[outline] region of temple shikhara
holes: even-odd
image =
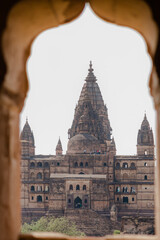
[[[22,218],[23,222],[37,219],[43,216],[54,216],[56,217],[65,216],[78,224],[80,230],[84,231],[88,235],[93,235],[98,236],[108,234],[111,230],[119,228],[119,224],[125,217],[129,219],[131,217],[136,218],[137,216],[146,219],[154,218],[154,142],[152,130],[145,114],[139,130],[137,130],[137,154],[128,156],[124,155],[116,155],[116,146],[114,138],[112,136],[112,130],[108,115],[108,110],[104,102],[92,67],[92,63],[90,62],[89,70],[78,101],[75,110],[73,121],[71,127],[68,131],[68,144],[66,154],[63,154],[62,144],[60,138],[58,141],[55,155],[35,155],[35,146],[33,133],[27,120],[20,136],[21,142],[21,152],[22,156],[21,165],[21,177],[22,181],[21,194]]]

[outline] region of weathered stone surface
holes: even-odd
[[[34,144],[32,131],[27,121],[21,134],[22,150],[22,162],[21,166],[22,180],[22,189],[21,193],[22,209],[22,220],[29,222],[42,216],[66,216],[78,224],[78,228],[90,236],[102,236],[113,233],[115,227],[120,228],[122,216],[138,216],[140,212],[142,216],[154,216],[154,147],[153,134],[146,116],[145,115],[138,133],[137,144],[137,155],[131,156],[116,156],[115,142],[110,133],[111,129],[108,117],[107,109],[104,104],[96,79],[93,73],[92,65],[90,63],[89,73],[85,81],[90,84],[88,89],[85,82],[76,108],[66,155],[62,155],[62,145],[59,139],[56,149],[56,155],[42,156],[33,155]],[[99,92],[100,98],[94,93]],[[89,128],[94,121],[93,128]]]
[[[28,85],[26,79],[25,66],[30,50],[31,43],[37,35],[37,34],[46,29],[51,25],[56,27],[57,21],[52,18],[54,20],[49,21],[46,13],[41,4],[43,1],[34,1],[36,7],[32,8],[30,7],[31,1],[25,1],[26,5],[20,15],[15,11],[14,17],[15,21],[11,19],[10,28],[6,27],[9,18],[10,12],[17,3],[22,4],[24,7],[22,1],[12,0],[5,0],[0,9],[0,24],[1,42],[6,43],[0,45],[0,93],[2,98],[0,100],[3,107],[0,110],[0,132],[1,144],[0,159],[1,163],[0,176],[1,181],[0,188],[0,198],[6,200],[6,193],[8,193],[8,198],[16,201],[19,197],[19,181],[14,181],[14,191],[10,191],[12,188],[12,180],[7,175],[14,176],[19,174],[18,168],[16,167],[19,162],[18,151],[18,147],[14,148],[19,136],[16,135],[18,127],[18,121],[15,122],[8,117],[14,112],[18,120],[18,111],[22,108]],[[155,57],[154,56],[154,52],[156,48],[158,31],[154,34],[156,27],[154,20],[160,28],[159,2],[157,0],[135,1],[118,1],[121,11],[119,7],[117,8],[114,0],[107,1],[99,0],[90,0],[90,4],[93,9],[99,16],[105,20],[131,27],[143,34],[147,44],[149,53],[152,58],[154,66],[152,72],[150,80],[150,86],[151,92],[154,97],[155,105],[157,110],[158,136],[160,135],[159,129],[160,127],[160,122],[159,118],[160,114],[159,108],[160,102],[160,89],[158,76],[160,76],[160,37],[158,41],[158,45]],[[5,209],[1,199],[0,204],[0,224],[1,240],[15,239],[14,240],[18,238],[19,226],[14,219],[19,219],[19,206],[13,201],[9,201],[5,206]],[[58,17],[64,20],[64,22],[70,21],[81,13],[85,3],[83,0],[73,1],[58,1],[53,1],[57,3],[56,8],[59,13],[64,13],[64,18]],[[46,239],[46,236],[51,239],[57,239],[57,235],[47,234],[37,234],[24,236],[23,239],[39,239],[40,235],[42,239]],[[156,181],[156,193],[157,213],[159,208],[160,189],[159,180]],[[157,214],[156,223],[158,236],[160,236],[160,216]],[[13,159],[11,152],[11,147],[8,146],[11,139],[16,142],[12,145],[16,154]],[[35,17],[38,21],[30,21],[30,15],[28,14],[33,8]],[[158,153],[157,170],[156,178],[159,179],[160,175],[159,172],[159,155]],[[143,8],[143,1],[150,7],[145,15],[146,7]],[[14,128],[10,131],[5,127],[14,123]],[[24,30],[32,29],[32,31],[26,31],[28,35],[24,35],[25,39],[22,39]],[[17,18],[22,27],[17,29],[16,20]],[[37,18],[36,9],[40,12],[40,17]],[[13,106],[10,108],[8,104],[15,102],[15,106]],[[4,39],[3,34],[7,29],[8,33]],[[17,50],[20,53],[18,59],[15,54]],[[69,238],[58,235],[59,238],[63,239],[67,239]],[[131,237],[130,235],[129,239],[139,239],[139,237]],[[128,3],[127,9],[123,4],[124,2]],[[137,13],[141,13],[141,18],[137,17]],[[46,20],[48,26],[41,23]],[[7,69],[8,78],[4,77]],[[127,20],[125,19],[124,15],[128,15]],[[136,10],[141,6],[140,12]],[[30,40],[26,43],[25,38]],[[112,238],[110,236],[105,238],[106,239]],[[158,141],[158,150],[159,148],[159,139]],[[147,237],[143,237],[143,239],[148,239]],[[133,8],[134,10],[134,15],[132,13]],[[5,98],[5,102],[1,100]],[[35,30],[33,32],[33,25]],[[5,88],[1,86],[4,84]],[[8,143],[5,145],[1,143]],[[29,24],[26,23],[28,20]],[[14,36],[13,38],[9,36]],[[14,165],[14,167],[9,167]],[[3,191],[5,192],[3,196]],[[134,4],[134,8],[132,6]]]

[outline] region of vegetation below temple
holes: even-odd
[[[56,232],[65,234],[71,236],[85,236],[85,233],[82,232],[78,230],[76,225],[72,222],[67,219],[68,218],[63,217],[59,218],[49,217],[42,217],[37,221],[32,221],[29,225],[28,223],[24,223],[22,226],[21,232],[23,233],[36,232]]]

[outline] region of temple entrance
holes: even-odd
[[[74,208],[82,208],[82,201],[78,196],[74,201]]]

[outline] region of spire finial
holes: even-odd
[[[90,60],[89,69],[88,68],[89,72],[93,72],[92,64],[92,60],[91,62]]]
[[[145,109],[144,119],[147,119],[146,115],[146,111]]]
[[[28,116],[26,116],[26,123],[28,123]]]

